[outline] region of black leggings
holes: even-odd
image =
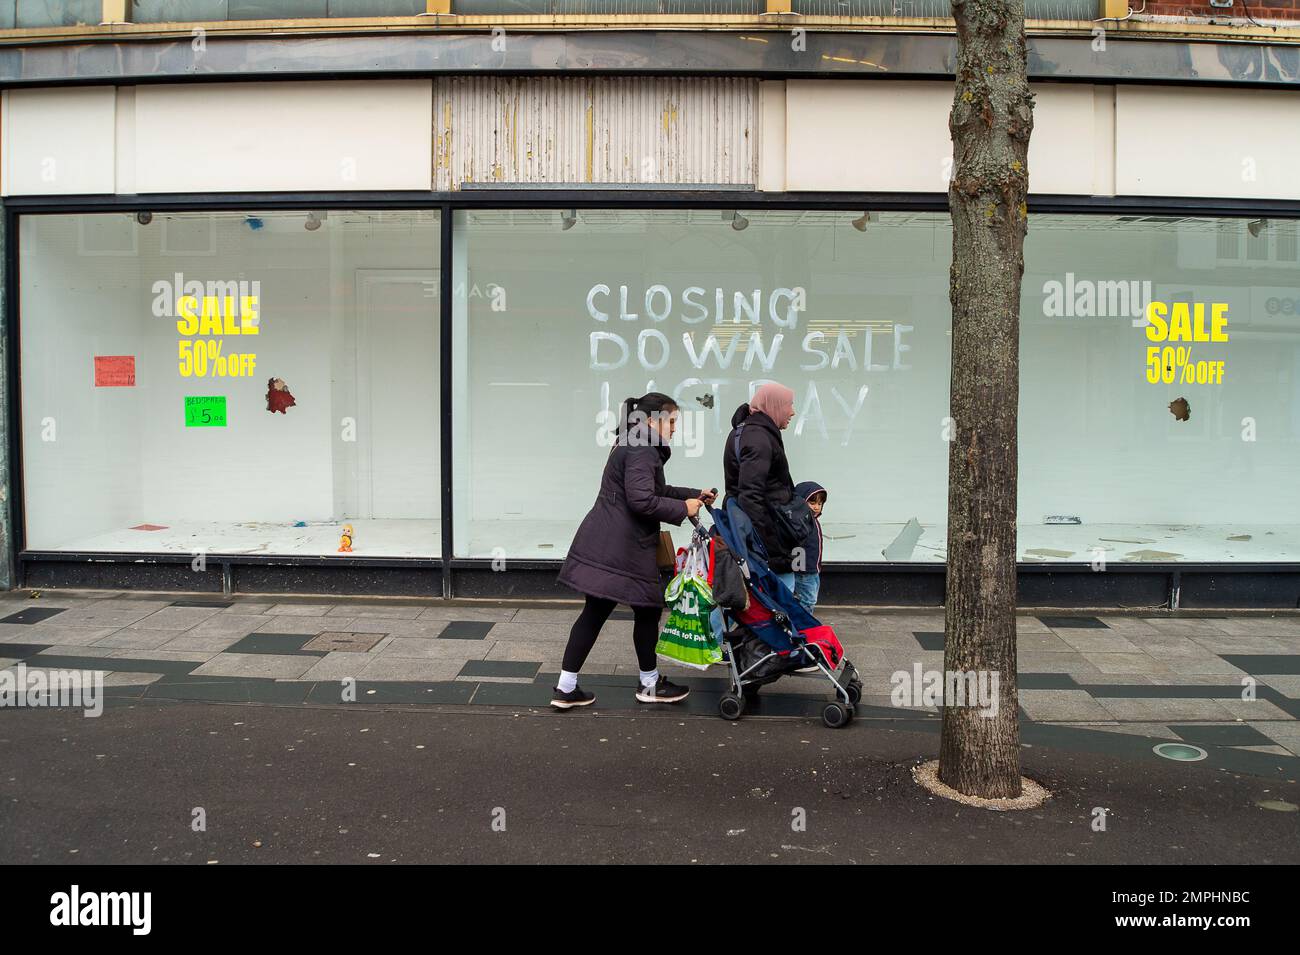
[[[562,668],[566,671],[576,673],[580,671],[604,624],[617,605],[616,601],[587,595],[584,608],[573,625],[563,657]],[[643,672],[656,669],[656,648],[662,607],[633,607],[634,618],[633,637],[639,667]]]

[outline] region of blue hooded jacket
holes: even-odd
[[[820,518],[814,517],[813,526],[803,544],[806,556],[804,573],[820,573],[821,569],[823,545],[822,533],[820,525]],[[796,485],[795,490],[795,496],[806,501],[818,492],[827,493],[821,484],[807,480]]]

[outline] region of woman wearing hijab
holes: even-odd
[[[731,419],[733,428],[726,441],[723,454],[726,496],[736,498],[767,552],[769,568],[780,576],[790,589],[794,590],[793,550],[803,542],[787,540],[780,530],[772,508],[791,501],[794,495],[794,487],[781,434],[795,415],[793,390],[779,383],[768,383],[759,387],[749,402],[740,406]]]
[[[578,674],[603,626],[618,603],[630,605],[634,614],[633,637],[640,675],[636,701],[649,704],[681,702],[690,690],[672,683],[658,672],[655,653],[664,598],[656,557],[661,521],[679,525],[715,499],[711,491],[666,485],[664,470],[679,412],[672,398],[661,393],[650,393],[639,398],[626,398],[616,442],[607,460],[596,502],[578,529],[560,572],[559,581],[585,595],[585,606],[572,627],[551,705],[559,710],[590,705],[596,697],[577,686]]]

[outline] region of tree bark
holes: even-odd
[[[945,672],[998,674],[997,715],[986,717],[978,707],[944,701],[939,770],[940,781],[964,794],[989,798],[1020,795],[1015,623],[1019,310],[1027,216],[1028,148],[1033,123],[1032,100],[1026,76],[1024,0],[952,0],[958,38],[955,95],[949,122],[954,162],[948,197],[954,232],[949,294],[952,306],[951,413],[953,423],[949,467]]]

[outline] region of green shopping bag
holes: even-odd
[[[722,653],[710,620],[714,605],[711,589],[705,577],[707,559],[699,542],[694,540],[682,567],[666,588],[665,597],[669,607],[669,615],[657,642],[656,653],[660,656],[694,668],[705,669],[721,661]]]

